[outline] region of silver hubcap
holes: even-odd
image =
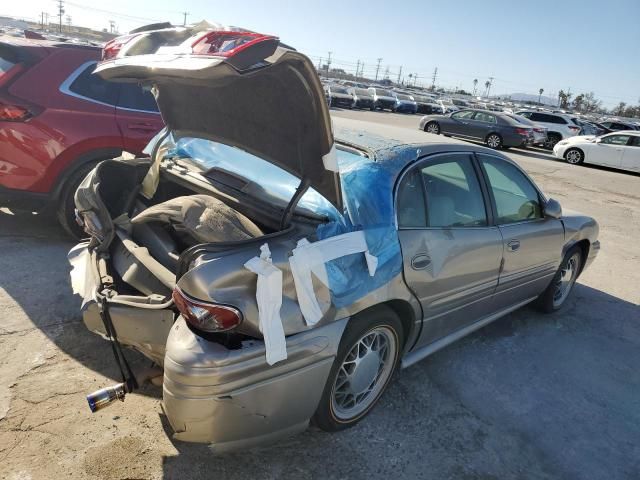
[[[575,253],[567,262],[565,266],[561,270],[559,279],[557,280],[553,299],[553,303],[555,307],[561,306],[568,296],[574,284],[577,277],[580,259],[579,253]]]
[[[575,164],[579,163],[581,160],[582,156],[580,152],[576,150],[572,150],[567,153],[566,158],[568,162],[568,163]]]
[[[488,146],[489,146],[492,148],[497,148],[500,144],[500,138],[496,135],[492,135],[488,137],[487,142]]]
[[[397,350],[397,342],[395,333],[388,327],[378,327],[364,334],[355,344],[346,356],[338,372],[333,388],[332,401],[332,411],[339,420],[350,420],[367,410],[375,401],[385,386],[392,372]]]
[[[438,134],[439,132],[439,127],[435,124],[429,124],[427,127],[427,132],[435,134]]]

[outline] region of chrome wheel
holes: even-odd
[[[427,125],[426,130],[429,133],[435,134],[439,134],[440,133],[440,129],[437,123],[432,122]]]
[[[581,163],[583,159],[583,153],[576,149],[571,149],[573,150],[570,150],[566,153],[565,158],[569,164],[579,164]]]
[[[573,254],[562,268],[559,277],[556,281],[553,299],[553,304],[556,308],[561,306],[568,296],[577,278],[581,258],[580,253],[577,252]]]
[[[368,410],[375,402],[391,376],[393,370],[398,348],[398,342],[396,334],[391,328],[384,326],[379,326],[365,333],[348,352],[340,367],[332,390],[331,403],[331,408],[336,418],[342,421],[350,421]]]
[[[548,135],[547,138],[544,143],[543,146],[548,149],[553,149],[557,143],[561,140],[557,135]]]
[[[502,142],[500,137],[496,134],[491,134],[487,139],[487,145],[491,148],[496,149],[500,147],[501,143]]]

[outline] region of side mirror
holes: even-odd
[[[562,218],[562,208],[559,202],[551,198],[547,200],[547,201],[544,207],[544,215],[551,218],[558,219]]]
[[[595,140],[595,143],[601,143],[602,139],[601,137],[597,137]]]

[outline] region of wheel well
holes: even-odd
[[[581,273],[583,269],[590,250],[590,243],[588,240],[584,239],[579,241],[574,245],[579,247],[582,251],[583,259],[581,263],[579,275]]]
[[[403,329],[405,345],[409,337],[415,324],[415,312],[408,301],[395,299],[397,300],[390,300],[382,304],[392,309],[401,322]]]
[[[74,176],[77,171],[89,163],[96,162],[116,157],[120,155],[122,151],[122,148],[104,148],[87,152],[79,156],[69,164],[67,168],[61,172],[57,179],[54,187],[52,191],[52,197],[56,199],[61,195],[65,187],[67,181]]]

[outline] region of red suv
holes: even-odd
[[[164,126],[152,94],[135,83],[125,84],[108,82],[91,73],[102,53],[99,48],[46,41],[21,39],[0,36],[0,206],[35,211],[54,205],[61,225],[72,235],[77,236],[83,234],[75,221],[73,196],[77,186],[90,169],[99,161],[119,156],[125,150],[138,155],[153,136]]]

